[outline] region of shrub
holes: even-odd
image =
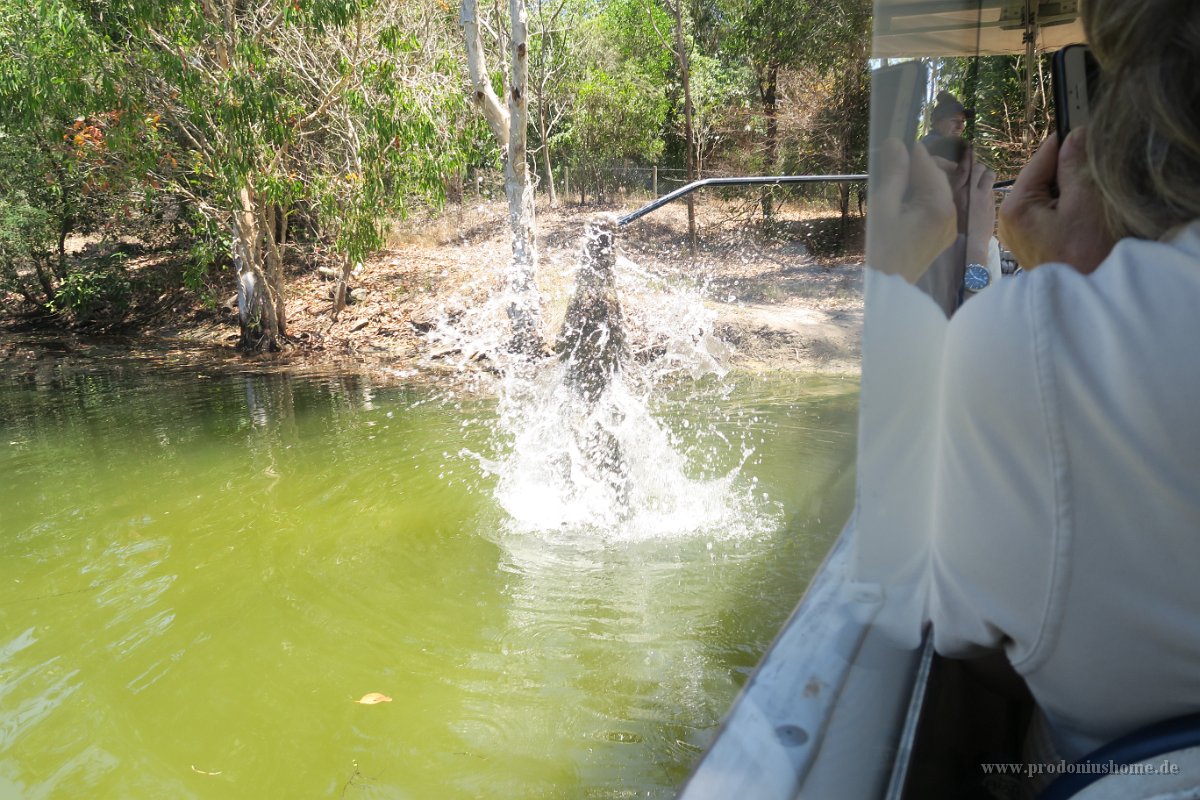
[[[54,224],[52,216],[45,210],[29,204],[24,196],[17,194],[7,198],[0,196],[0,292],[19,294],[25,301],[37,306],[44,305],[46,298],[45,286],[54,284]]]
[[[56,312],[70,314],[79,321],[86,322],[102,316],[118,320],[127,312],[133,288],[124,268],[125,257],[124,253],[113,253],[81,260],[72,264],[58,287],[53,300],[49,305]]]

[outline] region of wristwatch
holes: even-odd
[[[978,263],[971,263],[966,266],[963,282],[963,287],[966,292],[976,293],[987,287],[991,281],[991,275],[986,266]]]

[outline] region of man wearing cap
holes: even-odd
[[[931,114],[931,132],[921,139],[927,149],[937,140],[943,138],[961,138],[963,134],[967,120],[974,116],[973,111],[966,109],[963,105],[951,92],[941,91],[938,95],[936,104]]]
[[[947,316],[951,316],[963,301],[992,283],[1001,273],[998,246],[992,236],[995,216],[993,189],[995,173],[967,154],[968,146],[962,136],[967,120],[974,117],[974,110],[967,109],[951,92],[941,91],[931,116],[931,130],[919,141],[949,176],[959,214],[957,241],[941,255],[915,284],[930,295]]]

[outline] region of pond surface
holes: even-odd
[[[710,441],[750,442],[755,451],[734,477],[748,500],[746,525],[613,539],[594,529],[543,533],[513,527],[492,494],[496,481],[461,451],[486,452],[493,404],[485,399],[448,400],[427,388],[379,385],[363,373],[296,373],[248,368],[185,354],[50,354],[40,344],[0,364],[0,758],[0,797],[179,798],[565,798],[672,797],[847,518],[852,501],[857,382],[832,378],[734,378],[679,390],[690,401],[663,406],[665,426],[681,432],[705,420]],[[727,454],[708,452],[706,469],[736,470],[744,455],[731,445]],[[353,702],[375,691],[392,700],[372,705]]]

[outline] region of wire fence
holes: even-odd
[[[553,177],[558,200],[563,203],[577,204],[645,202],[673,192],[689,183],[686,169],[673,166],[645,165],[618,162],[584,167],[564,166],[556,170]],[[727,187],[705,189],[710,195],[729,200],[754,202],[769,192],[775,203],[781,206],[793,201],[808,206],[826,204],[831,211],[840,212],[844,205],[847,213],[862,214],[866,182],[841,185],[822,183],[764,187]],[[450,187],[451,200],[460,199],[458,192],[488,199],[498,199],[504,196],[503,174],[496,170],[482,170],[471,174],[461,185]],[[746,176],[722,171],[704,171],[697,178],[729,178]],[[536,175],[539,195],[548,193],[545,175]]]

